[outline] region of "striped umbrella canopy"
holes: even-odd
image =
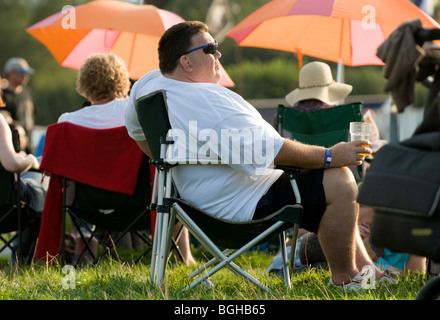
[[[159,40],[165,30],[173,25],[185,21],[181,17],[169,11],[158,8],[152,5],[137,5],[121,1],[111,0],[100,0],[87,3],[83,5],[66,7],[62,10],[29,27],[25,30],[44,45],[50,52],[61,66],[78,69],[91,53],[107,53],[111,52],[121,57],[125,62],[132,79],[138,79],[146,73],[159,67],[158,54],[157,50]],[[219,83],[230,88],[234,84],[223,68],[223,77]]]
[[[349,66],[372,65],[383,65],[382,61],[376,56],[376,50],[385,39],[399,26],[407,20],[420,19],[424,28],[440,28],[438,23],[408,0],[273,0],[260,8],[243,20],[228,32],[227,36],[233,39],[241,46],[257,47],[295,52],[299,54],[340,63]]]

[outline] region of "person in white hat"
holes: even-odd
[[[330,67],[325,63],[316,61],[304,65],[299,74],[299,87],[286,95],[285,99],[289,105],[301,111],[314,111],[320,109],[332,107],[338,102],[345,99],[351,92],[353,88],[352,86],[344,83],[336,82],[333,79]]]
[[[285,96],[285,99],[289,105],[299,111],[308,112],[334,107],[338,102],[340,103],[344,101],[352,91],[353,87],[345,83],[335,82],[332,76],[331,70],[328,64],[316,61],[304,65],[300,71],[299,78],[299,87]],[[380,139],[380,133],[374,118],[374,110],[364,110],[364,121],[372,124],[373,128],[371,137],[371,141],[375,152],[387,142]],[[273,125],[277,128],[277,119],[275,114]]]
[[[335,106],[337,102],[343,101],[351,92],[353,88],[352,86],[344,83],[335,82],[332,76],[331,70],[328,64],[316,61],[307,64],[302,67],[299,74],[299,87],[289,93],[284,97],[289,106],[294,108],[299,111],[310,112]],[[275,114],[272,121],[272,125],[277,129],[277,114]]]
[[[31,91],[27,86],[30,76],[34,71],[25,59],[17,57],[14,57],[7,60],[4,66],[4,75],[8,82],[8,86],[2,90],[3,98],[6,104],[4,110],[8,112],[13,120],[18,121],[24,128],[30,140],[35,121],[35,111],[33,99]]]

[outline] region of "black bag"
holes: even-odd
[[[360,204],[374,208],[375,212],[370,239],[373,244],[396,251],[407,252],[440,261],[440,132],[432,132],[417,135],[399,144],[390,144],[385,146],[378,151],[361,185],[358,200]]]

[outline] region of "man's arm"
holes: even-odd
[[[12,134],[8,124],[2,115],[0,115],[0,162],[4,168],[8,171],[13,172],[22,172],[31,169],[39,169],[39,164],[37,158],[31,154],[19,153],[15,152],[12,141]]]
[[[288,139],[284,139],[283,145],[275,158],[274,163],[278,165],[293,166],[305,169],[315,169],[324,168],[325,158],[325,148],[320,146],[312,146]],[[339,143],[330,148],[331,158],[332,158],[330,166],[331,167],[356,166],[361,164],[365,157],[357,154],[363,152],[370,154],[372,150],[369,148],[358,146],[362,144],[370,146],[371,144],[366,140],[358,140],[356,141]]]

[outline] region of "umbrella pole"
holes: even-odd
[[[343,65],[340,57],[338,62],[337,69],[337,74],[336,81],[339,82],[343,82],[344,80],[344,72]]]
[[[344,82],[344,67],[342,63],[341,58],[339,58],[337,66],[337,71],[336,82]],[[345,103],[345,98],[344,100],[338,102],[336,105],[340,105]]]
[[[342,82],[344,81],[344,77],[342,59],[343,39],[345,38],[343,37],[344,31],[344,26],[345,20],[342,20],[341,23],[340,41],[339,46],[339,57],[337,67],[337,72],[336,81],[338,82]],[[346,103],[343,101],[341,101],[337,104],[342,104]]]

